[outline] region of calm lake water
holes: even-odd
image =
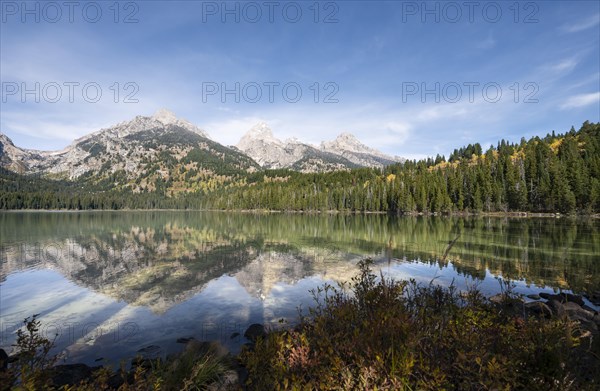
[[[234,352],[246,341],[233,333],[242,333],[251,323],[263,323],[278,327],[280,318],[292,324],[297,318],[299,307],[304,310],[313,303],[310,290],[327,282],[346,281],[357,273],[356,263],[367,255],[375,260],[375,269],[398,279],[413,278],[423,283],[454,284],[461,289],[476,284],[489,296],[500,291],[499,278],[510,279],[515,285],[515,291],[526,294],[560,289],[578,293],[600,289],[600,220],[419,217],[391,217],[383,215],[307,215],[140,211],[136,212],[50,212],[0,213],[0,299],[1,347],[10,352],[17,328],[25,317],[38,313],[45,326],[42,331],[52,339],[57,333],[56,346],[66,362],[115,363],[145,348],[145,355],[166,354],[183,348],[176,339],[190,337],[202,340],[219,340]],[[445,263],[439,261],[449,242],[459,236]]]

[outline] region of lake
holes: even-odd
[[[413,278],[423,283],[453,284],[462,289],[477,285],[487,296],[501,291],[500,279],[510,279],[516,292],[525,294],[563,290],[581,293],[600,289],[600,219],[457,217],[394,217],[383,215],[342,215],[263,214],[177,211],[113,212],[0,212],[0,299],[1,347],[10,352],[17,328],[25,317],[38,313],[44,325],[43,334],[53,338],[64,362],[105,363],[115,364],[142,349],[147,356],[165,354],[182,349],[176,339],[193,337],[200,340],[219,340],[236,353],[245,341],[241,335],[251,323],[264,323],[274,328],[293,323],[314,302],[310,290],[328,283],[347,281],[357,273],[356,263],[367,256],[373,258],[376,272],[399,279]],[[456,240],[445,261],[440,261],[450,241]]]

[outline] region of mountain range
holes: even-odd
[[[266,123],[259,123],[247,132],[235,146],[227,147],[211,139],[207,132],[186,120],[178,118],[170,111],[161,109],[152,116],[137,116],[133,119],[79,138],[61,151],[42,151],[19,148],[5,135],[0,132],[0,167],[22,174],[37,174],[45,177],[71,180],[92,178],[130,187],[134,191],[154,190],[157,178],[175,183],[217,175],[222,183],[237,173],[257,171],[261,169],[274,169],[285,168],[303,172],[321,172],[363,167],[382,167],[404,160],[398,157],[388,156],[363,144],[350,134],[344,132],[334,140],[316,146],[300,142],[296,139],[282,141],[276,138]]]
[[[236,148],[252,158],[262,167],[273,169],[288,168],[303,172],[331,171],[341,169],[364,167],[382,167],[402,161],[401,158],[386,155],[361,143],[356,137],[348,133],[342,133],[334,141],[322,142],[319,147],[301,142],[294,138],[283,141],[274,137],[272,131],[266,123],[259,123],[251,129],[244,135],[236,146]]]

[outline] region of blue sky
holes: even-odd
[[[280,139],[295,137],[314,144],[348,131],[369,145],[395,155],[416,158],[440,153],[448,155],[454,148],[477,141],[486,146],[502,138],[514,141],[555,130],[560,133],[587,120],[600,122],[600,1],[465,2],[357,1],[235,2],[167,1],[77,2],[70,8],[62,2],[1,2],[0,69],[2,92],[0,130],[21,147],[46,150],[61,149],[83,135],[139,115],[150,115],[163,106],[205,129],[213,139],[228,145],[237,143],[240,137],[257,122],[266,121]],[[23,95],[23,89],[34,91]]]

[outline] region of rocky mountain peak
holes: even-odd
[[[174,113],[166,109],[160,109],[151,116],[137,116],[132,119],[81,137],[61,151],[35,151],[16,147],[6,135],[0,133],[0,165],[14,171],[50,175],[73,179],[88,173],[101,177],[120,171],[124,173],[127,181],[142,175],[154,178],[155,174],[146,169],[151,165],[160,165],[160,153],[167,152],[178,162],[192,152],[195,157],[205,154],[209,161],[224,160],[227,155],[235,155],[235,170],[254,170],[259,166],[273,169],[286,168],[304,172],[314,172],[342,170],[358,167],[382,167],[402,160],[397,157],[391,157],[363,144],[351,133],[342,133],[333,140],[321,143],[320,147],[292,138],[283,141],[277,138],[266,122],[257,123],[240,139],[234,151],[208,139],[205,132],[185,119],[178,118]],[[222,167],[216,166],[215,173]]]
[[[381,167],[399,161],[363,144],[353,135],[349,133],[342,133],[334,141],[322,142],[320,148],[293,138],[282,141],[273,136],[273,132],[266,123],[262,122],[252,127],[239,141],[236,147],[252,158],[260,165],[265,168],[290,168],[305,172],[311,172],[327,170],[345,169],[359,166],[374,167]]]
[[[292,137],[285,140],[285,144],[289,145],[298,144],[302,144],[302,143],[299,139],[295,137]]]
[[[387,155],[379,151],[364,144],[360,141],[351,133],[344,132],[339,135],[332,141],[325,141],[321,143],[320,148],[323,151],[340,155],[354,163],[361,166],[377,167],[381,167],[401,161],[404,159]]]
[[[179,118],[171,111],[165,108],[160,108],[162,109],[157,110],[151,118],[152,120],[157,121],[166,126],[172,125],[181,127],[187,130],[189,130],[202,136],[203,137],[209,138],[208,134],[203,130],[198,127],[187,120]]]
[[[28,151],[15,146],[12,141],[7,135],[0,133],[0,166],[4,167],[10,170],[21,173],[25,172],[27,169],[27,164],[22,162],[33,155],[34,151]]]
[[[165,108],[160,108],[162,109],[157,110],[152,117],[154,119],[166,125],[175,123],[179,120],[178,119],[174,113],[169,110]]]
[[[173,113],[165,109],[161,109],[152,116],[137,116],[132,119],[81,137],[61,151],[39,151],[25,150],[15,147],[8,138],[0,135],[0,166],[19,172],[35,173],[68,179],[76,179],[87,173],[89,177],[100,178],[107,177],[117,172],[121,174],[122,185],[130,186],[140,192],[142,187],[151,189],[157,176],[165,178],[179,175],[180,171],[175,172],[169,167],[164,165],[162,160],[168,155],[172,162],[180,162],[191,170],[197,170],[201,166],[204,171],[210,169],[217,173],[227,164],[229,169],[244,171],[248,169],[256,169],[256,164],[246,156],[223,146],[209,139],[204,131],[186,120],[179,118]],[[139,179],[135,184],[130,182],[141,177],[147,178],[143,185]],[[163,168],[161,172],[148,169],[157,165]],[[231,162],[211,165],[216,161],[224,162],[226,155]]]
[[[342,141],[342,140],[358,142],[360,141],[352,134],[347,132],[343,132],[337,136],[336,139]]]
[[[260,122],[257,124],[248,131],[246,135],[249,136],[256,138],[268,139],[272,139],[274,138],[273,133],[271,129],[266,122]]]
[[[266,123],[260,122],[253,127],[241,138],[236,147],[245,153],[257,162],[261,166],[267,168],[281,168],[290,167],[296,162],[303,158],[305,150],[307,146],[296,141],[291,143],[288,139],[285,143],[274,136],[272,131]]]
[[[274,144],[280,146],[284,144],[272,134],[273,133],[269,126],[264,122],[260,122],[254,126],[241,138],[236,147],[244,151],[250,149],[252,149],[258,145],[270,144]]]
[[[0,132],[0,142],[12,145],[14,145],[12,141],[9,137],[4,134]]]
[[[327,150],[328,149],[334,149],[340,151],[347,151],[363,153],[364,152],[372,152],[373,150],[362,143],[351,133],[344,132],[337,136],[333,141],[327,142],[322,142],[322,148]]]

